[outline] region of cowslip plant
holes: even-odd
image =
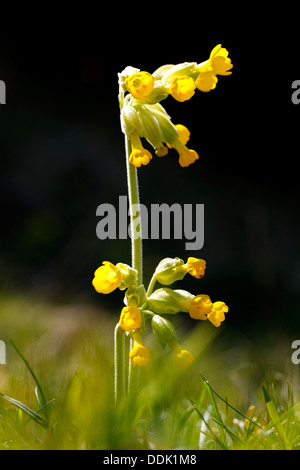
[[[143,285],[142,244],[142,234],[135,232],[134,228],[141,225],[140,212],[132,209],[139,206],[139,194],[137,168],[148,165],[153,157],[152,153],[143,146],[142,139],[149,141],[157,157],[164,157],[174,148],[178,153],[180,166],[186,168],[200,159],[197,152],[187,147],[191,132],[182,124],[174,125],[160,102],[170,96],[180,103],[192,98],[197,91],[208,93],[216,88],[219,76],[230,75],[233,66],[226,49],[218,44],[212,51],[208,60],[201,63],[189,62],[172,65],[165,65],[157,69],[153,74],[128,66],[119,75],[119,96],[121,128],[125,136],[126,162],[131,225],[131,249],[132,261],[131,266],[121,263],[116,264],[106,261],[96,270],[92,282],[96,291],[106,295],[117,289],[125,290],[124,303],[116,328],[114,337],[115,355],[115,398],[117,402],[124,396],[136,389],[138,368],[147,365],[151,357],[150,351],[143,343],[143,336],[145,332],[145,321],[150,320],[154,335],[163,348],[169,346],[178,367],[187,369],[194,361],[193,355],[179,345],[173,323],[165,317],[184,311],[196,320],[208,320],[216,327],[220,327],[229,309],[225,303],[220,301],[213,302],[207,294],[194,295],[187,291],[165,287],[183,279],[188,274],[198,279],[204,276],[207,263],[201,259],[190,257],[185,261],[178,258],[165,258],[158,264],[147,288]],[[128,339],[130,341],[129,358],[125,354]],[[156,281],[165,286],[154,291]]]

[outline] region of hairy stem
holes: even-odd
[[[142,247],[141,224],[140,210],[139,193],[137,173],[137,168],[129,162],[129,158],[131,151],[131,141],[126,137],[126,161],[127,177],[131,227],[131,247],[132,267],[137,270],[138,276],[138,285],[142,284],[143,271],[142,258]],[[129,405],[133,402],[138,389],[139,375],[139,368],[135,366],[134,368],[130,362],[129,367],[128,385]],[[136,229],[139,225],[139,233],[137,233]]]
[[[128,191],[130,212],[131,230],[131,247],[132,267],[137,270],[138,274],[138,284],[141,285],[142,283],[142,248],[141,225],[139,193],[137,173],[137,168],[129,162],[129,158],[131,151],[131,144],[130,140],[126,137],[125,141],[126,145],[126,163],[127,175]],[[136,232],[136,227],[140,226],[139,227],[139,233]]]
[[[119,323],[115,326],[114,337],[114,365],[115,379],[114,383],[115,403],[118,404],[124,395],[125,391],[125,364],[124,359],[125,337],[125,333],[119,325]]]

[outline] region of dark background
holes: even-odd
[[[149,165],[138,170],[141,202],[149,207],[151,203],[205,204],[205,244],[200,252],[185,252],[185,240],[164,241],[150,240],[144,242],[144,281],[148,281],[160,258],[197,256],[207,261],[206,276],[200,281],[188,277],[176,287],[189,289],[194,293],[208,293],[213,301],[224,300],[230,307],[226,325],[249,334],[275,329],[286,332],[294,340],[300,330],[298,293],[300,282],[299,234],[298,142],[300,106],[291,104],[292,82],[299,78],[298,44],[292,37],[262,33],[238,35],[212,35],[208,37],[192,27],[182,33],[174,23],[161,26],[163,33],[154,25],[153,35],[142,28],[131,28],[128,24],[116,34],[116,26],[104,33],[103,27],[89,34],[67,32],[58,38],[53,27],[52,35],[20,36],[14,41],[11,36],[4,37],[0,46],[0,77],[7,85],[7,104],[0,107],[0,186],[1,202],[0,285],[3,294],[21,293],[39,296],[58,302],[90,302],[106,308],[118,313],[124,293],[116,292],[108,296],[99,296],[91,286],[94,270],[105,260],[130,263],[130,241],[98,240],[96,236],[96,210],[99,204],[110,203],[117,207],[119,195],[127,195],[124,142],[120,127],[118,101],[118,74],[128,65],[152,72],[162,64],[206,60],[212,48],[219,43],[228,49],[234,66],[232,76],[219,78],[217,89],[207,94],[199,92],[188,102],[178,103],[170,97],[162,103],[175,123],[185,124],[192,132],[189,146],[199,152],[200,160],[187,169],[180,168],[176,151],[161,159],[154,157]]]

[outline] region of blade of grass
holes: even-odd
[[[227,446],[226,435],[224,431],[224,427],[222,418],[219,411],[218,407],[211,389],[208,383],[209,382],[204,381],[204,387],[206,387],[208,395],[212,405],[213,412],[215,416],[216,420],[217,425],[218,424],[222,441],[225,446]],[[219,424],[222,423],[222,425]]]
[[[232,431],[221,421],[217,420],[216,418],[212,417],[212,420],[218,424],[218,426],[221,426],[228,434],[234,442],[234,440],[235,440],[239,442],[239,443],[243,445],[244,444],[242,440]]]
[[[200,417],[203,422],[204,422],[206,427],[210,432],[216,441],[220,446],[222,448],[225,450],[228,450],[227,443],[226,445],[218,438],[209,425],[207,421],[202,414],[198,408],[197,404],[190,398],[188,394],[186,394],[188,399],[193,406],[196,412]]]
[[[23,411],[33,419],[39,424],[44,427],[48,427],[48,425],[47,421],[43,418],[36,412],[21,402],[2,393],[1,392],[1,396],[16,406]]]
[[[54,398],[50,400],[44,405],[40,406],[40,408],[36,410],[36,413],[39,413],[42,409],[50,404],[54,401],[56,400]],[[27,424],[31,419],[30,417],[26,423]],[[47,422],[49,425],[48,421]]]
[[[43,410],[43,412],[47,421],[48,421],[48,418],[47,407],[45,406],[47,402],[44,395],[43,391],[39,382],[28,361],[27,360],[17,347],[11,339],[10,342],[17,353],[23,361],[24,362],[34,381],[40,394],[41,399],[41,403],[39,399],[38,400],[38,401]]]
[[[288,389],[288,398],[289,396],[288,405],[288,411],[287,420],[286,431],[289,438],[293,435],[294,426],[291,424],[295,421],[294,404],[294,396],[292,383],[287,383]]]
[[[232,405],[226,400],[219,395],[211,386],[207,380],[206,380],[202,374],[200,374],[202,379],[207,385],[210,388],[211,392],[224,402],[227,405],[241,416],[249,421],[256,426],[262,430],[264,430],[258,423],[247,416],[240,411]]]
[[[5,407],[1,404],[0,405],[0,414],[1,420],[5,426],[4,431],[6,436],[8,435],[8,431],[11,431],[13,435],[17,437],[23,445],[27,448],[32,449],[32,447],[30,443],[26,441],[23,435],[15,424],[15,421],[12,416]],[[7,427],[8,429],[5,428]]]
[[[206,435],[206,427],[207,429],[206,422],[209,420],[211,412],[211,407],[209,407],[207,411],[205,413],[201,424],[199,436],[199,449],[201,450],[204,446],[205,439]]]
[[[282,425],[281,421],[274,404],[266,390],[264,386],[263,385],[264,398],[265,398],[267,410],[272,423],[276,429],[280,438],[285,449],[286,450],[290,450],[292,449],[291,445],[290,445],[286,434]]]

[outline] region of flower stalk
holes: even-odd
[[[125,354],[125,333],[122,329],[118,323],[115,328],[114,335],[114,389],[115,403],[119,403],[125,394],[125,364],[124,360]]]
[[[126,290],[123,308],[114,332],[114,385],[115,401],[118,405],[126,396],[128,413],[134,413],[139,391],[139,380],[140,368],[146,366],[150,359],[150,350],[142,343],[145,330],[145,321],[150,318],[153,333],[161,347],[169,346],[176,366],[185,369],[193,364],[194,356],[180,346],[173,323],[166,318],[181,312],[196,320],[208,320],[216,327],[220,327],[229,308],[223,301],[212,302],[209,296],[202,294],[194,295],[181,289],[171,289],[173,283],[183,280],[186,275],[190,275],[199,280],[205,275],[206,264],[204,260],[192,257],[188,258],[186,262],[178,258],[165,258],[157,266],[146,290],[143,284],[143,250],[138,178],[138,169],[148,165],[153,157],[151,152],[143,147],[143,138],[153,147],[156,156],[165,158],[168,153],[178,152],[180,167],[186,168],[200,160],[198,153],[187,147],[191,134],[187,127],[182,124],[174,125],[160,102],[170,96],[180,103],[190,99],[199,91],[207,93],[215,89],[218,82],[217,75],[226,76],[231,74],[232,64],[226,49],[219,45],[212,50],[209,59],[199,64],[192,62],[174,65],[164,65],[151,74],[129,66],[119,74],[119,96],[121,128],[125,136],[125,150],[131,234],[131,266],[121,263],[115,265],[108,261],[103,261],[102,265],[95,271],[92,283],[98,293],[109,294],[116,289]],[[153,292],[156,282],[166,287],[160,288]]]
[[[140,204],[137,172],[137,168],[129,162],[130,155],[132,150],[131,141],[125,136],[126,160],[127,178],[128,190],[129,206],[130,210],[131,242],[131,258],[132,266],[137,272],[137,284],[140,285],[142,284],[142,244],[141,227],[140,212],[139,208]],[[140,227],[140,232],[138,237],[134,229],[137,225],[137,222]],[[137,214],[134,218],[133,214],[133,206],[138,209]]]
[[[127,179],[131,229],[131,260],[132,266],[137,272],[137,284],[142,286],[143,268],[142,258],[143,254],[142,243],[141,228],[140,205],[137,169],[129,160],[132,150],[130,139],[125,136],[126,159]],[[126,359],[129,361],[128,370],[128,397],[129,403],[133,401],[138,389],[139,375],[139,368],[133,366],[129,358]],[[139,236],[136,236],[136,232],[133,230],[137,223],[140,227]],[[133,206],[138,209],[135,216],[133,214]],[[132,351],[133,345],[133,340],[130,338],[130,348]],[[124,357],[124,364],[126,360]]]

